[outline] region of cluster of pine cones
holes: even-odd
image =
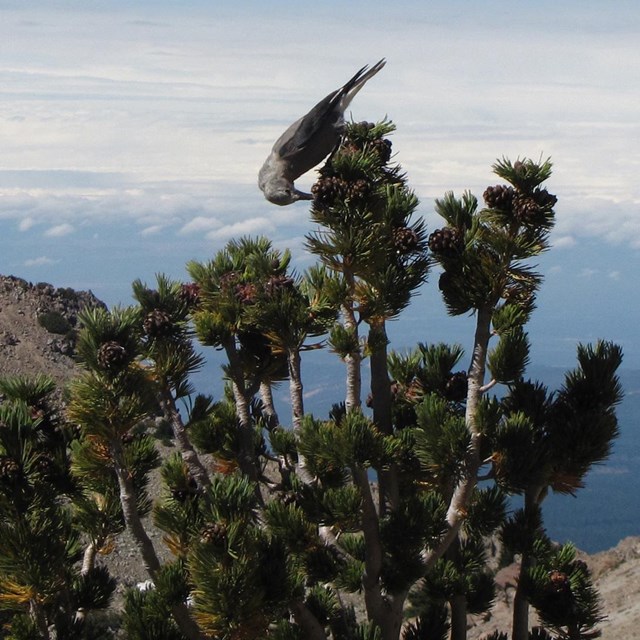
[[[291,290],[294,285],[294,279],[283,274],[281,275],[275,275],[270,277],[265,284],[265,292],[269,297],[273,297],[280,291],[287,289]]]
[[[200,300],[200,286],[196,283],[182,283],[179,296],[182,301],[187,307],[189,309],[193,309],[199,306]]]
[[[366,199],[369,193],[369,186],[366,180],[360,179],[350,181],[338,176],[333,175],[331,176],[321,176],[311,189],[315,202],[322,205],[329,205],[337,201],[356,201]]]
[[[489,208],[505,212],[511,212],[520,223],[527,225],[536,225],[540,220],[541,215],[551,210],[557,202],[557,197],[545,189],[535,188],[531,194],[522,193],[507,185],[496,185],[488,187],[483,194],[484,201]]]

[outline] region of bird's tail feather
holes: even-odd
[[[338,93],[340,97],[340,110],[344,112],[353,99],[364,85],[385,66],[386,60],[383,58],[370,68],[366,65],[359,70],[342,88]]]

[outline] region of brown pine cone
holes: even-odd
[[[143,321],[143,328],[145,333],[152,338],[164,337],[171,334],[173,326],[170,315],[166,311],[159,309],[154,309],[146,315]]]
[[[417,247],[418,241],[418,235],[414,230],[407,227],[398,227],[393,230],[393,242],[397,252],[400,254],[406,254],[411,252]]]
[[[100,366],[104,369],[112,371],[122,368],[127,363],[128,355],[124,346],[122,346],[119,342],[112,340],[101,344],[97,353],[97,359]]]
[[[440,254],[447,257],[452,257],[459,254],[463,247],[463,241],[461,233],[456,229],[452,227],[447,227],[435,230],[429,237],[428,244],[431,251],[436,254]]]
[[[515,193],[513,187],[505,185],[488,186],[483,195],[486,205],[490,208],[508,211],[511,207]]]

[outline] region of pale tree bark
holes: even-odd
[[[161,408],[166,419],[170,422],[174,436],[181,454],[182,458],[187,466],[189,472],[196,482],[199,488],[205,489],[211,485],[210,477],[201,461],[190,440],[183,421],[176,405],[175,400],[171,392],[167,387],[161,390],[159,399]]]
[[[81,575],[86,575],[92,570],[95,565],[95,560],[97,552],[97,546],[96,542],[92,540],[85,549],[83,556],[83,560],[81,568]]]
[[[279,417],[275,408],[271,383],[266,381],[261,381],[259,388],[260,395],[263,407],[263,412],[267,417],[271,427],[279,424]]]
[[[391,398],[391,386],[388,371],[387,337],[384,320],[371,326],[368,339],[370,352],[371,382],[371,392],[373,420],[378,429],[384,434],[389,435],[393,433]],[[379,511],[382,516],[389,510],[396,510],[399,504],[400,496],[396,465],[392,464],[388,470],[378,470],[379,490]]]
[[[42,640],[50,640],[50,635],[47,621],[45,613],[41,604],[33,599],[29,601],[29,612],[32,619],[35,623]]]
[[[240,442],[241,449],[238,462],[241,470],[251,481],[257,483],[259,478],[258,470],[255,459],[253,422],[251,418],[250,409],[251,399],[259,387],[256,383],[255,390],[250,390],[247,386],[239,359],[234,338],[230,337],[223,345],[229,362],[229,375],[231,380],[237,417],[239,422]],[[261,500],[259,489],[256,489],[257,495]]]
[[[471,440],[465,456],[463,474],[454,490],[446,515],[446,530],[436,547],[424,555],[426,569],[431,568],[450,546],[455,539],[467,515],[467,509],[477,482],[477,476],[481,463],[480,452],[481,436],[476,423],[477,413],[483,392],[488,346],[491,334],[490,327],[493,307],[488,305],[477,310],[476,327],[472,359],[468,375],[468,388],[465,417],[465,423]]]
[[[135,490],[130,472],[124,463],[122,448],[117,440],[111,446],[114,464],[114,468],[117,478],[119,487],[121,504],[125,523],[135,542],[141,554],[146,569],[151,579],[155,580],[161,565],[152,542],[143,526],[136,503]],[[171,606],[171,612],[181,632],[190,640],[203,640],[204,636],[190,614],[185,604]]]
[[[358,349],[344,358],[347,370],[345,407],[347,412],[357,409],[361,407],[361,369],[362,357],[359,346]],[[353,274],[345,265],[344,270],[344,276],[350,291],[351,292],[342,307],[344,318],[344,325],[347,330],[352,331],[359,344],[358,325],[353,306],[353,299],[351,294],[355,288],[355,283]]]
[[[301,359],[299,349],[289,349],[288,354],[289,385],[292,413],[292,425],[294,433],[298,439],[304,415],[304,409],[303,386],[301,374]],[[303,455],[298,454],[297,472],[300,478],[305,484],[309,484],[312,479],[307,467],[306,461]]]
[[[362,499],[362,525],[365,542],[365,570],[362,581],[368,618],[374,622],[381,630],[382,640],[398,640],[403,622],[403,610],[408,591],[395,594],[384,593],[381,581],[383,551],[379,533],[379,520],[365,468],[354,468],[352,472],[355,484],[359,488]]]

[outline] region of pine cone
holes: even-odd
[[[513,209],[516,219],[523,224],[528,225],[534,224],[542,211],[536,201],[530,196],[519,194],[513,198]]]
[[[570,582],[568,576],[564,573],[558,570],[553,570],[549,572],[550,589],[556,593],[561,593],[570,590]]]
[[[489,208],[507,211],[511,208],[515,193],[514,188],[506,185],[497,185],[495,186],[490,186],[484,191],[483,196],[486,204]]]
[[[311,190],[316,204],[329,206],[337,201],[339,202],[347,200],[360,200],[365,199],[368,195],[370,190],[370,186],[368,182],[362,178],[355,180],[348,181],[341,177],[333,175],[322,177],[313,185]]]
[[[252,283],[247,283],[243,284],[237,284],[235,288],[235,295],[238,301],[242,304],[249,305],[254,304],[256,300],[257,290],[256,285]]]
[[[200,541],[203,543],[212,544],[218,546],[222,546],[226,543],[227,537],[227,527],[222,523],[214,523],[206,526],[201,532]]]
[[[122,346],[119,342],[112,340],[101,344],[98,350],[97,355],[98,364],[104,369],[111,371],[117,370],[123,367],[127,363],[128,355],[124,346]]]
[[[183,283],[181,286],[179,296],[186,306],[190,309],[196,308],[200,302],[200,286],[196,283]]]
[[[0,456],[0,479],[7,481],[14,481],[19,477],[20,473],[20,466],[15,460],[8,456]]]
[[[43,475],[47,476],[51,475],[55,468],[55,464],[53,458],[49,454],[41,453],[35,461],[34,465],[34,469],[39,473]]]
[[[369,185],[365,179],[359,179],[354,181],[345,181],[346,187],[346,198],[350,200],[362,200],[366,198],[369,192]]]
[[[151,337],[154,338],[164,337],[171,334],[173,324],[170,316],[166,311],[159,309],[154,309],[146,315],[143,321],[143,328],[146,334]]]
[[[393,242],[397,252],[400,254],[406,254],[411,252],[417,247],[418,241],[418,235],[414,230],[407,227],[398,227],[393,230]]]
[[[392,152],[392,144],[390,140],[383,138],[377,138],[370,143],[372,150],[376,152],[382,164],[386,164],[390,160]]]
[[[230,271],[220,276],[219,281],[219,285],[221,292],[226,293],[232,290],[234,290],[237,285],[240,278],[239,274],[234,271]]]
[[[450,375],[445,384],[444,393],[446,399],[453,402],[461,402],[465,400],[467,396],[468,385],[467,372],[461,371]]]
[[[292,289],[294,284],[294,279],[285,275],[277,275],[269,278],[269,279],[265,285],[265,293],[269,296],[273,296],[279,291],[286,289]]]
[[[557,202],[557,198],[555,195],[551,194],[545,189],[536,188],[531,196],[541,209],[549,210],[553,208]]]
[[[463,241],[461,233],[456,229],[451,226],[436,230],[430,234],[428,241],[429,248],[433,253],[442,255],[446,257],[453,257],[459,254],[463,247]]]
[[[316,183],[312,186],[311,190],[315,203],[321,205],[330,205],[336,200],[340,200],[346,190],[345,181],[337,176],[323,176],[318,179]]]

